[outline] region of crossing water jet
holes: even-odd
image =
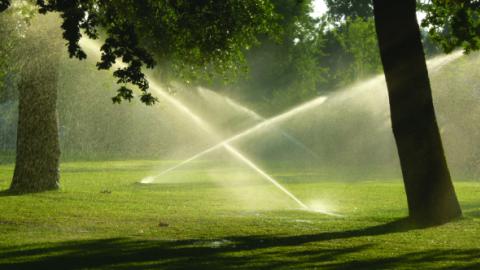
[[[268,181],[294,201],[304,210],[309,210],[311,209],[298,198],[284,187],[277,181],[239,151],[229,144],[232,142],[224,141],[217,148],[223,147],[229,152],[261,176]],[[199,127],[212,136],[219,137],[209,125],[201,118],[182,103],[173,97],[156,84],[154,80],[148,79],[151,83],[151,89],[157,94],[164,98],[192,119]],[[169,169],[154,177],[150,176],[141,180],[140,183],[146,184],[150,184],[154,182],[156,178],[179,167],[177,166]],[[328,215],[333,215],[332,213],[325,211],[316,211],[316,212]],[[194,157],[198,158],[199,156]]]
[[[225,143],[229,144],[245,137],[257,131],[285,120],[305,111],[315,108],[326,101],[328,97],[321,96],[296,107],[286,112],[266,120],[262,121],[254,126],[239,133],[201,152],[196,154],[185,160],[163,171],[155,176],[149,177],[150,181],[154,182],[156,178],[181,167],[213,151],[222,147]],[[437,57],[429,60],[427,63],[431,72],[435,72],[445,65],[462,56],[461,50],[448,55]],[[363,82],[362,84],[376,84],[384,79],[383,75],[378,75],[373,78]],[[248,111],[250,115],[255,115],[253,111]],[[349,94],[347,98],[351,98],[353,96]],[[356,94],[361,94],[358,90]],[[341,100],[345,101],[343,97]]]
[[[224,141],[219,147],[223,147],[241,161],[268,181],[294,201],[304,210],[310,210],[308,206],[303,203],[303,202],[290,192],[277,181],[260,168],[243,154],[229,144],[229,142]],[[156,81],[146,76],[150,83],[150,89],[170,103],[189,117],[198,126],[207,133],[213,136],[218,137],[217,133],[201,118],[181,102],[174,98],[162,88],[154,82]],[[83,40],[83,45],[87,47],[98,54],[100,51],[100,47],[92,40]],[[154,182],[156,177],[149,176],[143,179],[139,182],[146,184]],[[331,213],[324,211],[316,211],[327,215],[331,215]]]
[[[252,133],[258,130],[263,127],[265,123],[259,123],[259,125],[256,125],[250,129],[249,130],[251,131],[246,132],[247,134],[245,135],[245,131],[240,134],[236,135],[225,141],[223,141],[223,144],[219,147],[225,147],[228,151],[228,148],[224,146],[226,144]],[[192,118],[196,123],[200,123],[204,122],[202,119],[197,116],[197,117]],[[149,181],[155,182],[155,178],[154,177],[150,177]],[[278,121],[282,120],[282,117],[273,117]],[[186,110],[181,110],[184,111],[190,111],[189,108],[185,107]],[[171,97],[171,95],[167,93],[164,94],[166,94]],[[267,120],[263,122],[270,122]],[[269,127],[270,124],[265,125]],[[163,91],[163,88],[159,90]],[[277,121],[273,121],[274,124]],[[305,209],[303,206],[301,208]],[[296,109],[292,110],[295,111],[295,110]],[[242,155],[241,152],[240,155]],[[441,63],[444,64],[446,63]],[[165,95],[160,95],[163,96]],[[322,102],[323,103],[324,99]]]
[[[253,119],[257,121],[262,122],[267,120],[254,111],[225,96],[219,94],[214,91],[202,87],[198,87],[199,94],[206,96],[207,94],[211,96],[219,97],[225,100],[225,103],[238,110],[248,115]],[[279,129],[278,128],[278,132],[289,141],[309,154],[315,158],[319,158],[318,154],[314,152],[297,139],[283,130]]]
[[[165,174],[183,166],[207,154],[220,148],[224,147],[225,144],[229,144],[245,137],[262,129],[273,125],[288,119],[298,114],[309,110],[318,106],[326,101],[327,97],[321,96],[294,108],[286,112],[271,118],[265,120],[231,137],[226,139],[215,145],[185,160],[172,167],[168,168],[157,175],[148,177],[148,182],[146,178],[145,178],[143,183],[152,183],[157,178]]]

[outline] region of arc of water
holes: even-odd
[[[222,147],[224,148],[249,167],[275,186],[304,209],[307,210],[310,208],[306,205],[277,181],[244,155],[237,149],[230,145],[231,142],[225,140],[214,148],[207,152],[209,152]],[[211,135],[216,136],[216,134],[203,119],[194,113],[187,107],[169,94],[164,91],[157,85],[156,85],[154,80],[148,79],[151,83],[151,89],[155,91],[155,93],[159,95],[190,117],[198,126]],[[179,167],[178,165],[166,170],[156,176],[152,177],[150,176],[140,181],[146,184],[152,183],[161,175],[162,175]],[[183,165],[205,154],[207,154],[204,151],[202,155],[197,155],[181,163]],[[324,214],[333,215],[333,213],[322,211],[317,211]]]
[[[322,96],[314,99],[286,112],[261,122],[248,129],[245,130],[231,137],[226,139],[219,143],[189,158],[181,162],[176,165],[165,170],[159,174],[153,177],[149,177],[149,182],[152,182],[158,177],[176,169],[211,152],[224,146],[247,136],[257,131],[290,118],[291,117],[300,113],[316,107],[317,106],[323,103],[327,100],[327,97]]]
[[[233,154],[247,165],[265,178],[286,194],[304,209],[308,210],[309,208],[302,202],[270,176],[267,174],[241,153],[230,145],[230,143],[235,141],[259,130],[263,128],[284,120],[303,111],[313,108],[322,103],[328,98],[324,97],[319,97],[315,99],[279,115],[263,121],[258,124],[223,141],[202,152],[197,154],[173,167],[166,170],[154,177],[149,177],[148,181],[153,182],[155,178],[167,172],[175,169],[212,151],[218,148],[223,147]],[[172,97],[158,86],[155,86],[151,88],[157,91],[156,92],[191,117],[193,121],[210,134],[215,134],[202,119],[192,112],[180,102]],[[94,50],[99,55],[99,46],[89,39],[87,46],[94,49]],[[322,213],[332,215],[332,213],[320,211]],[[447,60],[451,60],[457,57],[451,57]]]
[[[300,200],[264,171],[239,151],[224,141],[219,147],[223,147],[253,170],[259,174],[265,179],[272,183],[276,187],[297,203],[302,209],[309,210],[309,207]],[[209,126],[205,121],[196,114],[192,112],[189,108],[158,86],[152,78],[148,78],[150,84],[150,88],[162,97],[188,116],[201,128],[206,132],[216,137],[217,134]],[[99,46],[91,40],[84,40],[87,46],[94,50],[99,55]],[[148,177],[140,182],[144,183],[150,183],[154,181],[157,176],[155,177]],[[333,215],[332,213],[320,211],[322,213],[329,215]],[[122,66],[122,63],[118,63],[117,66]],[[171,169],[167,171],[174,170]]]
[[[305,103],[277,116],[265,120],[252,127],[237,134],[205,150],[192,156],[189,158],[165,170],[153,178],[153,182],[155,177],[157,177],[181,167],[188,163],[197,159],[221,147],[222,147],[223,143],[230,143],[246,136],[262,128],[289,118],[303,111],[313,108],[318,105],[324,102],[328,98],[324,97],[319,97]],[[446,64],[458,58],[462,55],[461,50],[446,56],[441,56],[427,61],[427,64],[429,64],[429,69],[433,72],[437,71]],[[375,77],[375,79],[383,77],[380,75]]]
[[[245,106],[240,104],[225,96],[222,96],[211,90],[201,87],[197,87],[201,94],[203,92],[208,92],[209,94],[214,95],[218,97],[222,97],[225,101],[226,103],[235,108],[241,111],[258,121],[263,121],[267,120],[256,112],[250,109]],[[297,139],[283,130],[279,129],[278,130],[281,135],[291,142],[295,145],[311,155],[312,156],[316,158],[319,158],[318,154],[314,152]]]

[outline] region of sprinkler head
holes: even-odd
[[[344,217],[344,215],[339,214],[332,211],[328,210],[323,207],[311,207],[307,206],[301,209],[301,210],[309,212],[317,213],[330,216],[340,217]]]
[[[138,183],[143,184],[150,184],[154,183],[155,179],[155,177],[149,176],[147,177],[146,177],[139,181],[141,182]]]

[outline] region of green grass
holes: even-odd
[[[113,162],[76,162],[62,164],[62,191],[15,196],[4,193],[0,196],[0,269],[251,269],[480,269],[480,183],[472,181],[456,182],[455,186],[464,211],[463,219],[441,226],[425,229],[412,229],[401,225],[401,219],[407,213],[402,184],[398,181],[372,181],[346,182],[323,180],[315,181],[315,175],[298,172],[283,172],[275,175],[295,194],[306,201],[325,200],[345,217],[335,217],[299,210],[293,202],[259,178],[245,183],[241,176],[256,177],[230,167],[219,168],[215,171],[205,171],[206,165],[175,173],[171,180],[156,185],[143,185],[136,183],[142,178],[151,174],[153,168],[169,162],[139,161],[117,161]],[[0,165],[0,190],[8,188],[12,173],[13,165]]]

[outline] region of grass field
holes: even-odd
[[[150,174],[152,169],[161,164],[151,161],[117,161],[113,162],[72,162],[62,164],[62,191],[17,196],[12,196],[5,192],[0,194],[0,269],[226,269],[480,269],[480,183],[472,181],[455,182],[456,187],[464,212],[463,219],[441,226],[425,229],[414,229],[400,219],[406,215],[406,205],[401,181],[360,181],[356,182],[314,181],[314,176],[305,177],[304,182],[300,172],[288,172],[293,175],[297,174],[297,181],[289,181],[285,184],[294,194],[307,201],[327,196],[336,197],[335,210],[345,216],[335,217],[296,209],[296,205],[263,182],[228,186],[229,170],[218,172],[226,179],[221,183],[207,180],[209,176],[201,170],[188,170],[178,173],[177,178],[183,180],[151,185],[137,184],[140,179]],[[0,165],[0,190],[8,188],[13,169],[13,165]],[[280,179],[288,179],[285,172],[273,175]]]

